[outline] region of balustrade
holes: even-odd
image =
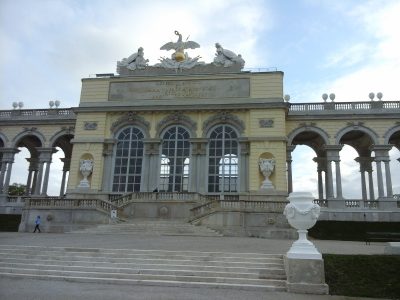
[[[215,211],[232,211],[255,212],[267,212],[282,213],[287,203],[286,201],[255,200],[251,199],[251,195],[229,195],[228,200],[225,194],[224,199],[220,199],[219,195],[202,195],[194,193],[173,193],[163,192],[159,193],[147,192],[138,192],[129,194],[111,201],[106,201],[98,199],[68,199],[61,197],[8,197],[9,203],[15,203],[19,201],[24,201],[27,208],[50,208],[61,209],[65,208],[74,209],[97,209],[107,213],[138,200],[141,202],[151,201],[190,200],[200,200],[204,203],[191,209],[191,213],[193,218],[201,217]],[[342,200],[338,199],[331,200],[321,199],[315,199],[314,203],[329,211],[331,203],[341,201],[345,209],[370,210],[382,209],[387,202],[393,203],[393,201],[365,201],[357,199],[346,199]],[[397,208],[400,208],[400,201],[396,199]],[[239,200],[239,197],[243,198]]]
[[[25,198],[25,206],[32,208],[54,208],[63,209],[67,208],[69,209],[73,208],[82,209],[99,209],[106,212],[110,212],[113,209],[117,209],[116,205],[107,201],[102,200],[98,199],[68,199],[60,197],[44,197],[42,198]]]
[[[26,118],[45,118],[49,117],[54,118],[54,117],[59,118],[60,116],[62,117],[75,118],[75,114],[71,108],[67,108],[63,109],[26,109],[10,110],[0,111],[0,119],[9,119],[17,117]]]
[[[367,110],[376,108],[377,109],[400,109],[400,101],[373,101],[375,102],[368,101],[370,102],[337,102],[315,103],[290,103],[289,112],[304,112],[315,111],[336,110],[340,111],[349,110]]]

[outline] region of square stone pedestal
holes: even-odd
[[[329,288],[325,281],[324,267],[324,263],[323,259],[294,259],[285,257],[285,269],[287,277],[287,291],[292,293],[313,294],[328,294]]]

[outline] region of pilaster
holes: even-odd
[[[142,172],[143,179],[141,186],[142,191],[146,192],[150,192],[158,188],[158,181],[160,170],[160,149],[161,139],[143,139],[144,147],[144,160]]]
[[[191,178],[190,179],[190,183],[189,192],[193,192],[204,193],[206,192],[206,186],[204,180],[206,177],[207,172],[206,165],[207,167],[206,158],[208,139],[202,138],[190,138],[191,148],[191,161],[190,170],[191,170],[190,174]]]

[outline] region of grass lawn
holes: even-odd
[[[326,282],[329,286],[330,294],[335,295],[340,295],[358,297],[372,297],[379,298],[400,299],[400,256],[388,255],[347,255],[323,254],[325,270]]]

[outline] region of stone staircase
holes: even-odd
[[[286,291],[286,277],[284,269],[282,255],[254,253],[203,252],[191,251],[139,250],[125,249],[79,248],[0,245],[0,277],[27,278],[49,280],[66,280],[70,281],[113,284],[170,286],[177,287],[207,287],[267,291]]]
[[[215,231],[204,226],[196,226],[179,220],[139,219],[132,219],[125,222],[121,222],[114,224],[99,225],[83,229],[71,231],[68,233],[79,233],[102,234],[124,234],[137,235],[180,236],[196,236],[219,237],[223,235]]]

